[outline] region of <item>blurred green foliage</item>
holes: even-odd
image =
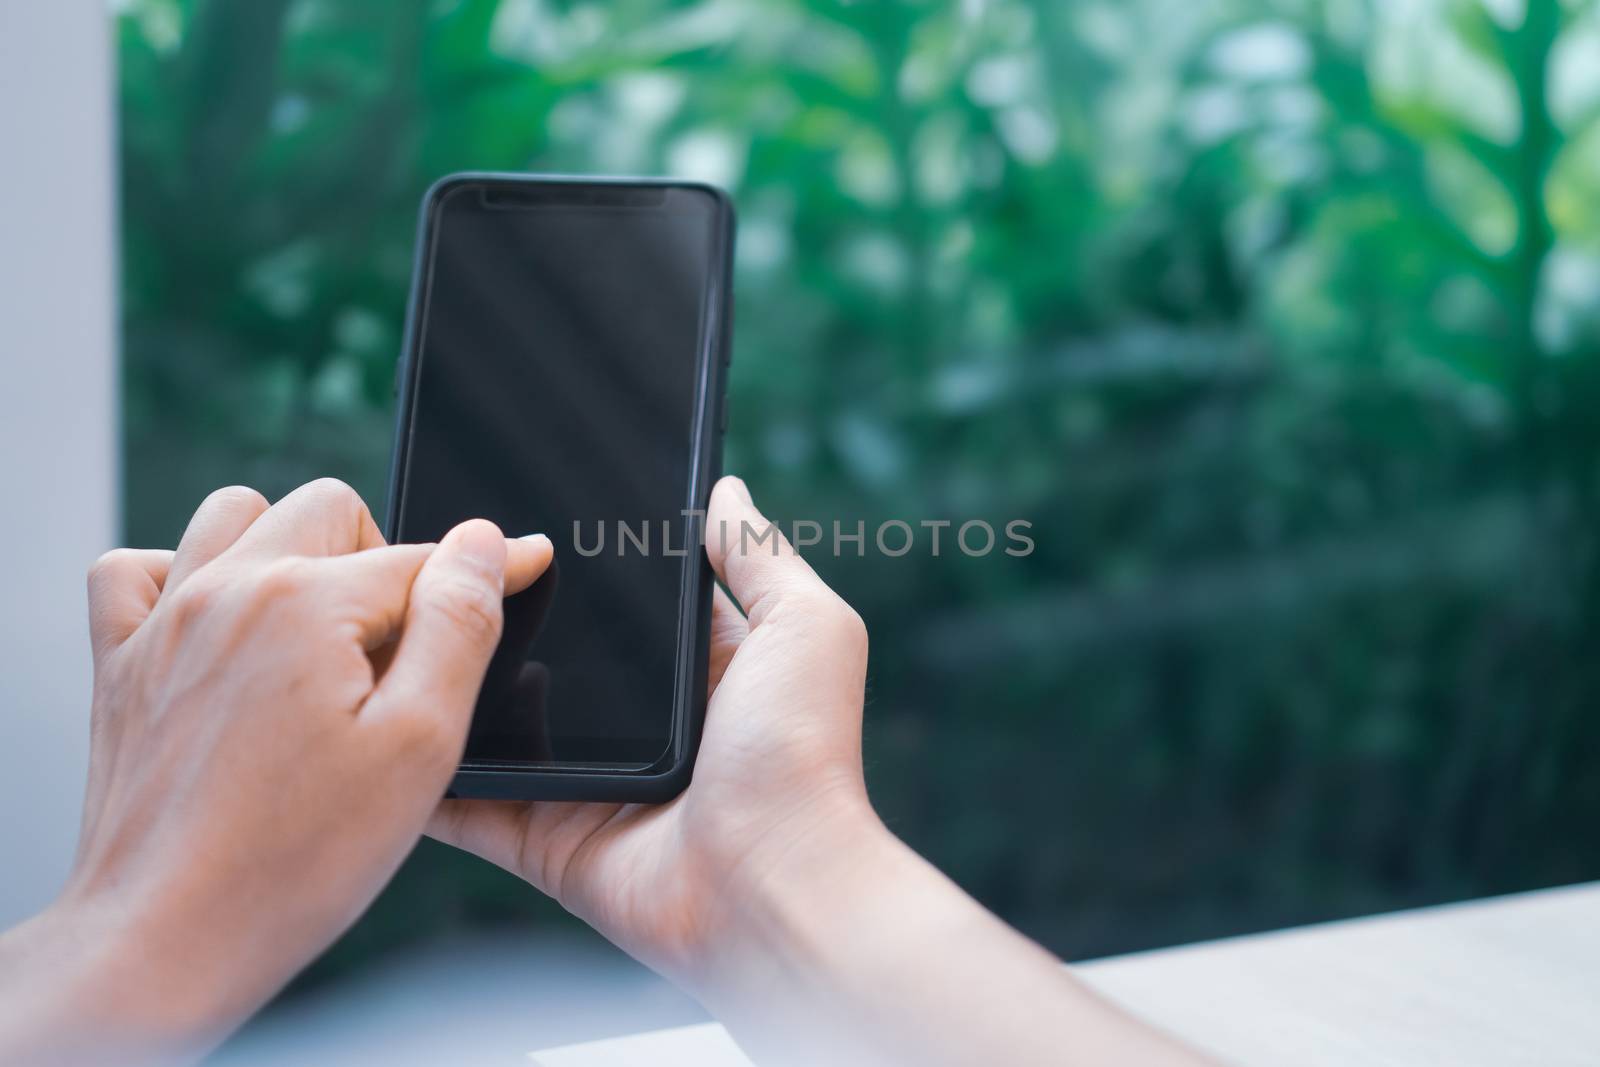
[[[339,474],[381,504],[415,211],[426,184],[452,169],[670,173],[725,182],[742,211],[730,465],[776,515],[843,519],[1030,518],[1039,550],[1027,559],[939,554],[817,560],[873,627],[868,780],[891,825],[990,906],[1064,955],[1080,956],[1600,876],[1600,420],[1600,80],[1594,5],[1553,0],[614,0],[126,0],[120,6],[128,535],[137,543],[170,544],[209,487],[242,480],[275,494],[315,475]],[[535,896],[484,866],[424,851],[326,966],[349,965],[430,928],[533,914]]]

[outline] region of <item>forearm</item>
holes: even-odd
[[[49,1065],[115,1062],[122,1064],[172,1064],[197,1060],[225,1035],[230,1024],[222,1019],[216,991],[227,985],[222,975],[201,973],[182,975],[161,964],[165,947],[151,942],[160,937],[115,908],[89,903],[61,904],[0,935],[0,1062]]]
[[[1204,1061],[1099,998],[1048,953],[1007,927],[873,820],[865,820],[849,839],[798,850],[767,874],[730,923],[732,948],[708,968],[701,997],[759,1063],[924,1064],[1015,1063],[1193,1065]]]

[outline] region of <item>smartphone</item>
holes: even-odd
[[[444,177],[429,190],[423,203],[403,353],[397,374],[398,410],[387,520],[390,542],[429,542],[471,516],[492,519],[510,536],[543,532],[555,542],[555,564],[530,590],[506,600],[503,636],[484,680],[452,796],[660,802],[686,787],[698,745],[706,697],[712,577],[703,549],[704,508],[720,468],[729,344],[734,213],[727,195],[708,185],[666,180],[622,180],[473,173]]]

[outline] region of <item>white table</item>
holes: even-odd
[[[1590,1067],[1600,1063],[1600,883],[1396,914],[1097,961],[1076,969],[1091,985],[1135,1014],[1240,1067],[1357,1067],[1399,1065]],[[748,1067],[749,1063],[719,1025],[705,1024],[541,1051],[530,1056],[541,1067],[577,1067],[637,1063],[661,1067]]]

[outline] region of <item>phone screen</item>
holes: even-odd
[[[484,764],[570,764],[627,770],[647,769],[665,755],[672,740],[684,597],[699,572],[698,525],[688,515],[712,314],[707,299],[718,233],[719,204],[712,194],[691,187],[501,184],[490,182],[453,185],[435,201],[417,314],[409,440],[396,524],[399,541],[432,541],[467,517],[486,516],[511,536],[545,532],[556,545],[556,562],[532,589],[506,601],[504,636],[484,682],[467,745],[465,762]]]

